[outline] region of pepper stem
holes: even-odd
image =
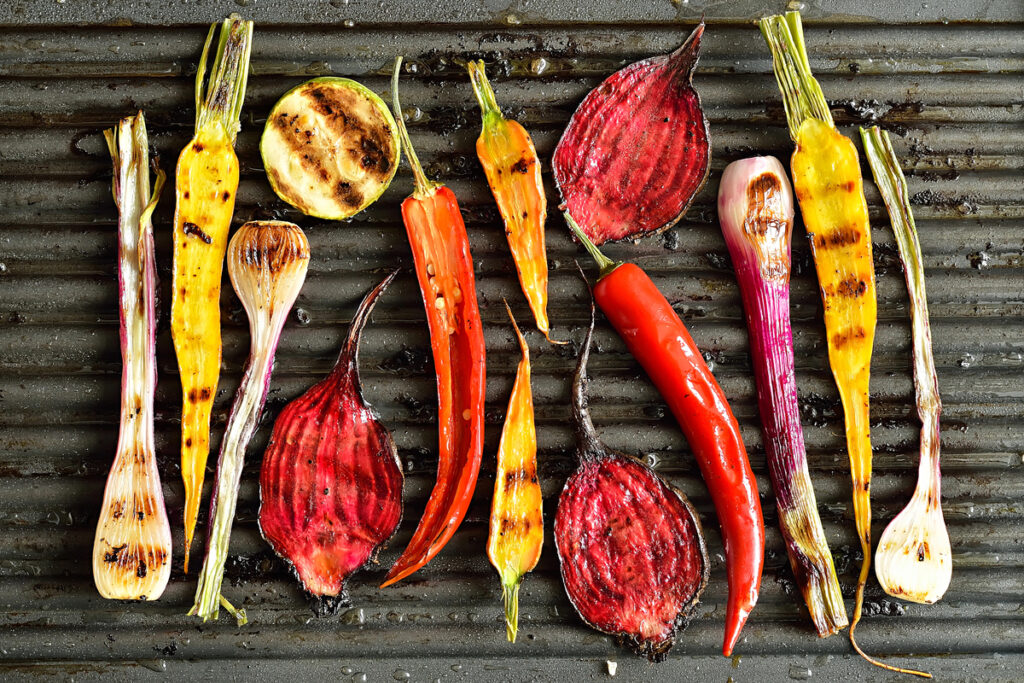
[[[572,217],[567,210],[562,212],[566,222],[576,237],[583,245],[598,264],[600,271],[599,277],[604,277],[621,264],[621,262],[615,262],[604,255],[591,241]]]
[[[438,185],[426,177],[421,164],[412,145],[404,120],[398,92],[398,87],[401,65],[403,60],[402,56],[397,56],[395,60],[392,81],[392,95],[393,101],[392,106],[404,151],[414,174],[415,188],[414,195],[420,197],[431,194]]]
[[[468,62],[467,67],[474,92],[479,104],[484,121],[489,117],[495,116],[499,118],[503,118],[500,108],[497,103],[494,92],[486,76],[484,62],[481,60]]]

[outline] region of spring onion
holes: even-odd
[[[951,547],[941,507],[940,438],[939,423],[941,404],[933,355],[925,286],[923,260],[905,179],[890,142],[889,134],[876,127],[859,129],[872,172],[889,214],[904,267],[911,303],[912,333],[914,356],[914,377],[917,411],[922,424],[918,481],[910,502],[888,525],[881,536],[875,556],[875,574],[883,589],[892,596],[918,603],[930,604],[940,600],[950,584],[952,573]]]
[[[116,129],[104,132],[114,164],[113,194],[119,213],[118,271],[120,316],[120,340],[123,365],[120,427],[116,456],[107,481],[95,537],[92,558],[94,580],[99,593],[106,599],[156,600],[163,593],[170,575],[171,537],[154,450],[154,395],[157,377],[155,330],[156,268],[151,217],[164,181],[164,174],[158,170],[151,194],[147,131],[141,111],[136,116],[122,119]]]
[[[820,520],[808,469],[797,396],[790,310],[790,243],[794,214],[792,191],[782,164],[773,157],[758,157],[732,162],[724,171],[718,194],[718,215],[736,274],[744,304],[755,373],[765,449],[779,514],[779,521],[792,569],[820,638],[829,636],[848,626],[847,616],[833,560]]]
[[[236,609],[221,596],[221,588],[246,448],[257,426],[268,391],[275,352],[284,323],[304,281],[310,256],[309,246],[303,231],[295,224],[278,221],[252,221],[242,226],[233,237],[228,247],[227,262],[231,282],[248,315],[251,343],[249,359],[234,401],[221,446],[217,476],[211,506],[207,546],[194,604],[189,614],[199,616],[204,622],[218,617],[220,604],[236,616],[240,625],[246,622],[245,611]]]

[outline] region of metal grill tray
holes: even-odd
[[[846,636],[816,639],[788,568],[767,478],[739,295],[713,209],[720,171],[730,160],[761,153],[787,159],[791,149],[768,52],[752,19],[788,8],[781,2],[514,0],[155,1],[6,0],[0,10],[0,675],[6,678],[144,679],[150,677],[381,680],[560,680],[606,678],[610,660],[625,680],[876,680],[890,676],[852,656]],[[498,582],[483,553],[498,436],[518,354],[501,302],[507,296],[522,321],[528,318],[498,216],[472,150],[480,119],[461,60],[480,56],[493,66],[498,100],[536,136],[552,202],[557,196],[546,165],[558,136],[583,94],[624,63],[676,48],[704,11],[709,24],[695,81],[710,119],[714,148],[712,176],[683,222],[664,235],[606,250],[645,267],[686,321],[736,410],[763,496],[769,547],[760,602],[731,661],[719,656],[726,585],[716,517],[685,441],[648,380],[606,323],[600,320],[591,365],[594,418],[608,445],[644,456],[695,502],[706,528],[714,569],[698,615],[663,665],[649,665],[580,623],[564,595],[551,542],[523,586],[520,643],[505,643]],[[924,251],[943,412],[944,502],[956,562],[952,586],[942,603],[927,608],[890,599],[871,581],[859,639],[868,652],[954,680],[1008,680],[1024,667],[1022,598],[1024,350],[1024,7],[1016,0],[890,3],[806,2],[805,21],[810,59],[844,133],[876,121],[891,129],[909,179]],[[178,461],[179,388],[167,324],[172,191],[165,190],[155,222],[162,289],[156,440],[167,502],[175,530],[175,572],[163,599],[152,605],[102,601],[92,585],[89,556],[103,484],[115,450],[120,371],[116,298],[116,223],[102,129],[142,107],[164,168],[170,171],[193,126],[192,79],[207,25],[233,11],[256,20],[252,73],[238,146],[243,172],[235,223],[275,214],[305,227],[313,250],[309,278],[283,335],[265,421],[249,451],[224,591],[247,608],[253,623],[239,630],[229,618],[202,627],[186,615],[196,580],[180,573],[182,491]],[[256,147],[264,119],[276,97],[310,76],[332,74],[354,77],[381,94],[397,52],[416,70],[403,80],[403,103],[416,113],[410,129],[421,159],[461,197],[472,242],[489,358],[487,437],[482,476],[468,517],[448,547],[413,579],[380,592],[376,587],[418,520],[436,472],[436,400],[424,320],[397,205],[412,187],[405,167],[383,198],[348,224],[307,219],[277,201],[263,175]],[[327,372],[360,295],[396,264],[406,270],[380,303],[363,340],[365,393],[394,432],[407,473],[405,520],[378,568],[353,578],[351,610],[320,620],[256,530],[256,471],[272,420],[283,405]],[[909,498],[915,478],[919,425],[913,408],[908,297],[887,215],[868,181],[880,303],[872,382],[875,536]],[[858,563],[839,401],[827,366],[820,301],[801,226],[794,237],[793,312],[799,388],[812,474],[827,534],[846,590],[852,590]],[[573,465],[567,405],[575,347],[555,348],[531,332],[541,467],[549,532],[556,496]],[[573,261],[585,257],[555,216],[548,223],[554,335],[579,341],[588,310]],[[215,416],[215,450],[248,348],[244,314],[228,285],[224,290],[224,370]]]

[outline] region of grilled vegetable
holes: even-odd
[[[867,660],[886,669],[896,669],[868,657],[855,642],[855,629],[861,617],[864,591],[871,563],[871,528],[870,488],[872,457],[870,440],[869,399],[870,362],[876,323],[876,297],[871,235],[857,151],[852,141],[836,130],[826,100],[809,67],[799,12],[791,12],[762,19],[759,26],[772,52],[775,73],[783,98],[791,137],[797,145],[791,160],[794,187],[813,254],[823,301],[829,358],[844,410],[847,443],[851,464],[855,523],[863,555],[850,634],[851,645]]]
[[[790,310],[790,243],[794,214],[792,191],[783,166],[773,157],[757,157],[733,162],[724,170],[718,196],[718,215],[740,287],[749,333],[763,437],[772,483],[776,495],[779,521],[793,572],[819,636],[827,637],[847,626],[848,622],[833,559],[824,534],[809,474],[798,404]]]
[[[482,112],[482,131],[476,143],[477,154],[505,224],[507,240],[515,262],[521,286],[536,320],[537,328],[551,341],[547,310],[547,294],[548,272],[545,242],[546,199],[538,156],[529,133],[516,121],[507,120],[502,114],[486,76],[483,60],[467,64],[475,94]]]
[[[104,132],[114,164],[113,196],[119,211],[118,236],[118,269],[122,373],[120,429],[116,456],[107,481],[97,526],[92,556],[94,582],[100,594],[107,599],[157,600],[162,594],[170,577],[171,535],[155,456],[153,403],[157,376],[155,332],[156,326],[156,270],[151,217],[164,182],[164,174],[157,169],[155,185],[150,193],[148,141],[144,117],[142,113],[121,120],[117,128]]]
[[[570,215],[566,213],[566,222],[600,266],[600,277],[593,291],[597,303],[665,400],[685,435],[707,485],[717,512],[723,538],[729,588],[723,649],[724,656],[730,656],[745,623],[757,601],[764,560],[764,525],[756,481],[752,472],[737,422],[722,391],[685,326],[664,296],[643,270],[631,263],[615,263],[603,255],[589,240]]]
[[[354,572],[376,560],[377,553],[395,531],[401,519],[403,474],[392,437],[362,396],[358,365],[358,353],[361,334],[376,303],[399,271],[395,271],[368,293],[356,311],[337,362],[329,376],[285,407],[278,417],[263,460],[260,484],[259,528],[277,554],[289,562],[306,591],[314,597],[317,614],[334,613],[339,606],[350,603],[345,583]]]
[[[247,82],[253,25],[233,15],[222,23],[210,79],[204,86],[207,61],[217,25],[211,26],[196,75],[196,116],[195,135],[179,156],[176,174],[176,201],[173,236],[174,259],[171,310],[171,330],[178,362],[183,395],[181,426],[181,467],[185,490],[185,571],[188,571],[191,545],[199,508],[209,448],[210,416],[219,377],[221,357],[220,294],[224,257],[238,184],[239,164],[232,145],[240,128],[239,118]]]
[[[530,382],[530,367],[529,348],[506,302],[507,309],[522,353],[508,407],[497,456],[497,469],[491,513],[487,551],[490,561],[501,577],[508,640],[515,643],[518,627],[518,603],[519,589],[523,576],[534,569],[540,556],[543,540],[542,494],[537,474],[536,452],[537,448],[533,400]]]
[[[702,21],[682,46],[672,53],[637,62],[613,74],[587,95],[571,119],[556,148],[552,162],[554,175],[566,207],[594,244],[633,238],[667,229],[680,219],[708,177],[710,157],[710,137],[698,94],[692,87],[692,76],[697,63],[704,26]]]
[[[251,341],[249,360],[237,392],[223,437],[211,507],[207,546],[194,604],[189,614],[198,616],[204,621],[217,618],[221,603],[244,625],[246,618],[243,610],[236,610],[220,594],[246,448],[258,424],[269,386],[275,352],[284,323],[303,284],[310,256],[308,243],[302,230],[292,223],[273,221],[254,221],[245,224],[233,235],[228,252],[228,270],[234,289],[248,315]]]
[[[875,557],[875,574],[883,589],[894,597],[927,604],[937,602],[947,590],[952,576],[951,548],[941,506],[940,427],[941,401],[933,356],[924,277],[924,265],[906,182],[887,133],[876,127],[860,130],[867,158],[891,219],[905,273],[911,301],[912,332],[914,351],[914,374],[917,411],[922,424],[918,481],[910,502],[888,525],[880,538]]]
[[[568,479],[558,501],[554,530],[563,582],[571,602],[584,621],[594,629],[613,635],[640,655],[656,662],[665,659],[676,635],[693,614],[708,579],[708,556],[698,516],[686,497],[639,460],[610,449],[600,441],[590,417],[586,392],[586,371],[594,325],[594,307],[592,299],[590,325],[581,349],[573,386],[572,424],[576,435],[578,468]]]
[[[468,238],[456,197],[449,188],[427,180],[411,143],[404,122],[398,95],[398,82],[402,59],[398,57],[395,62],[392,84],[393,106],[403,146],[415,178],[415,192],[402,203],[402,214],[412,252],[418,281],[426,311],[438,388],[439,460],[437,481],[428,501],[424,514],[408,546],[387,575],[382,587],[390,585],[408,576],[429,562],[448,542],[465,515],[472,497],[479,471],[483,445],[485,385],[485,348],[475,286],[475,279]]]
[[[357,214],[376,200],[390,184],[398,165],[399,141],[395,123],[385,103],[373,91],[347,78],[324,77],[311,80],[290,90],[275,104],[268,118],[260,143],[260,149],[269,182],[279,197],[307,215],[334,220],[341,220]]]

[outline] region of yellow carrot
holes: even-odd
[[[853,142],[835,129],[827,102],[811,71],[805,48],[800,13],[791,12],[762,19],[759,26],[772,52],[776,78],[783,96],[790,134],[796,145],[791,161],[794,187],[810,242],[823,302],[829,360],[843,406],[852,477],[855,524],[863,555],[849,640],[860,655],[873,664],[891,670],[929,677],[927,673],[890,666],[867,656],[855,642],[855,629],[861,617],[864,593],[871,562],[871,522],[870,489],[872,454],[870,440],[869,389],[870,363],[877,316],[877,307],[870,228],[858,154]]]
[[[534,406],[530,382],[530,362],[528,346],[506,304],[522,353],[508,408],[497,455],[497,470],[491,514],[487,551],[489,559],[501,577],[508,640],[515,643],[518,627],[518,593],[523,576],[535,567],[539,558],[543,541],[542,496],[537,474]]]
[[[211,74],[203,96],[207,59],[218,24],[211,25],[196,77],[196,133],[179,157],[176,174],[176,201],[173,238],[174,261],[171,312],[171,329],[179,367],[183,398],[181,426],[181,467],[185,490],[185,571],[188,571],[190,548],[197,519],[209,447],[210,416],[218,382],[221,359],[220,296],[224,257],[239,178],[239,165],[233,146],[240,125],[239,120],[248,74],[253,24],[234,15],[223,21]]]

